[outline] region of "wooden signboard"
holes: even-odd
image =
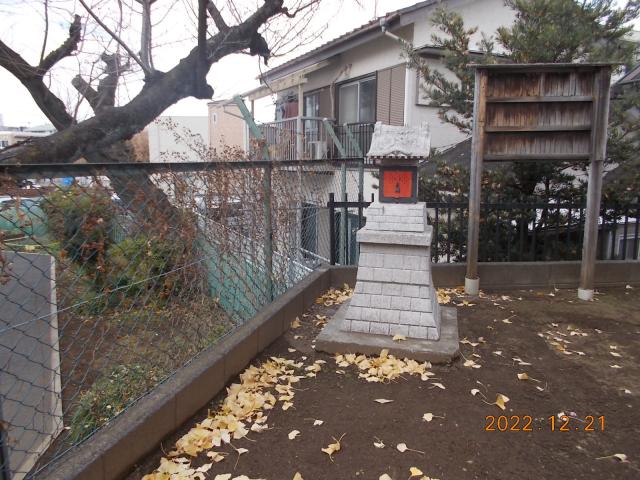
[[[483,162],[520,161],[567,161],[590,160],[587,209],[579,297],[589,299],[593,294],[593,272],[596,258],[597,228],[606,144],[611,64],[502,64],[498,65],[473,65],[476,69],[469,205],[469,218],[467,268],[465,290],[470,294],[478,294],[479,282],[477,266],[480,213],[480,195],[482,168]]]

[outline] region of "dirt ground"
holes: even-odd
[[[575,290],[507,291],[487,293],[477,300],[451,294],[453,306],[457,303],[462,355],[454,364],[430,368],[435,375],[425,382],[418,376],[406,375],[392,382],[370,383],[359,377],[357,367],[340,368],[332,356],[313,351],[312,342],[321,327],[315,325],[316,314],[331,316],[336,307],[314,306],[298,328],[290,330],[253,363],[275,356],[295,359],[306,357],[305,365],[319,359],[327,361],[316,377],[302,380],[296,387],[294,406],[285,411],[277,407],[267,413],[269,429],[233,442],[234,447],[249,450],[239,457],[229,445],[221,449],[230,455],[206,473],[207,480],[223,473],[273,480],[292,479],[298,471],[304,479],[377,479],[385,473],[395,480],[410,478],[410,467],[416,467],[433,479],[640,479],[640,371],[640,288],[602,290],[593,303],[578,302]],[[206,412],[197,416],[136,469],[128,479],[138,479],[157,468],[160,459],[189,428],[206,416]],[[504,414],[511,429],[518,420],[517,431],[500,431],[505,422],[493,424],[495,431],[488,431],[489,415],[496,419]],[[342,436],[341,450],[330,457],[320,450]],[[505,412],[491,404],[499,393],[509,397]],[[202,453],[192,464],[201,466],[207,459]],[[412,449],[402,453],[395,447],[402,442]],[[288,433],[297,429],[301,433],[291,441]],[[562,412],[569,417],[563,429],[564,422],[557,417]],[[381,398],[394,401],[383,405],[373,401]],[[435,415],[431,421],[422,420],[425,412]],[[464,366],[466,360],[472,360],[481,367]],[[518,380],[518,373],[527,373],[529,380]],[[613,454],[626,454],[626,461],[621,461]],[[385,448],[375,448],[374,441],[385,443]],[[528,421],[530,415],[530,431],[521,431]],[[314,419],[324,420],[322,425],[314,426]],[[213,400],[212,409],[224,397]],[[552,432],[550,417],[556,415]]]

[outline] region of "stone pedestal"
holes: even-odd
[[[435,340],[440,339],[437,296],[432,281],[430,262],[430,250],[432,227],[427,224],[426,204],[422,203],[404,205],[373,203],[366,211],[367,225],[357,233],[360,250],[357,278],[353,296],[342,328],[346,331],[384,335],[403,335],[408,338],[415,338]]]
[[[457,356],[459,352],[456,309],[439,307],[432,280],[430,254],[432,227],[427,224],[426,204],[372,203],[366,211],[367,225],[357,233],[360,252],[356,283],[352,299],[341,308],[316,339],[316,349],[332,353],[353,353],[378,354],[384,347],[396,356],[412,358],[419,361],[448,362]],[[407,340],[393,341],[394,335],[403,335]]]

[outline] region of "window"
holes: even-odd
[[[304,116],[311,117],[320,117],[319,93],[315,93],[313,94],[309,94],[304,97],[305,102],[304,107]]]
[[[351,123],[371,123],[375,122],[375,116],[376,82],[375,77],[369,77],[364,79],[346,84],[340,86],[338,92],[338,120],[340,124]]]

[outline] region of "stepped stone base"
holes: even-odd
[[[315,349],[329,353],[356,353],[370,355],[378,355],[382,349],[388,349],[389,353],[399,358],[407,357],[419,361],[428,361],[434,363],[448,363],[459,355],[457,312],[455,308],[441,306],[438,310],[438,323],[440,327],[440,338],[436,340],[409,338],[404,341],[393,341],[391,336],[348,331],[344,329],[345,316],[350,302],[345,302],[323,329],[316,339]]]
[[[432,227],[428,225],[425,203],[409,204],[390,204],[372,203],[366,211],[367,225],[357,233],[360,252],[356,282],[353,296],[340,328],[349,332],[389,336],[402,335],[408,338],[438,340],[440,333],[437,297],[432,283],[430,259],[430,250]]]

